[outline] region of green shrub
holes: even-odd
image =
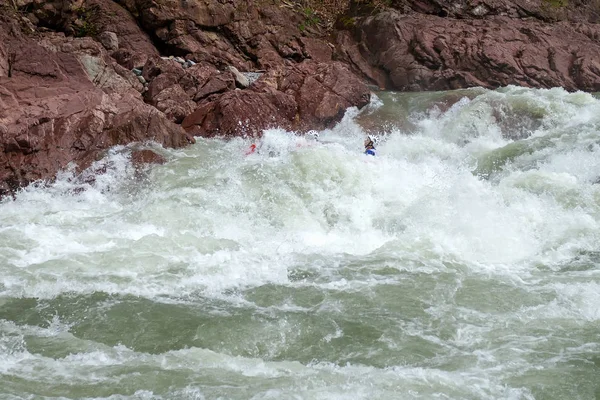
[[[79,23],[75,25],[75,36],[78,37],[95,36],[100,33],[97,24],[96,24],[98,13],[97,7],[85,7],[83,6],[73,10],[75,13],[79,22]]]
[[[315,11],[311,8],[310,7],[306,7],[302,9],[302,13],[303,13],[305,18],[304,20],[299,26],[300,31],[304,31],[305,29],[309,27],[318,25],[321,21],[319,17],[317,16]]]

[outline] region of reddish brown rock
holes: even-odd
[[[146,53],[124,49],[120,49],[112,53],[112,56],[118,64],[129,70],[136,68],[141,70],[146,63],[148,59],[148,55]]]
[[[231,90],[235,88],[235,81],[232,74],[228,72],[224,73],[219,73],[214,75],[209,78],[205,84],[198,88],[193,100],[197,102],[212,94],[225,92]]]
[[[176,55],[187,56],[197,62],[209,62],[222,70],[231,65],[243,72],[253,69],[268,69],[285,64],[284,60],[299,62],[310,59],[321,62],[331,61],[332,55],[332,48],[326,40],[320,37],[305,35],[307,16],[277,0],[266,0],[259,2],[252,0],[233,0],[225,2],[210,0],[198,0],[182,2],[178,0],[117,0],[132,13],[136,13],[140,23],[145,29],[154,33],[158,39]]]
[[[173,86],[178,84],[179,79],[178,76],[172,73],[166,73],[158,76],[153,79],[149,84],[147,90],[144,95],[147,102],[151,104],[155,103],[155,98],[163,91]]]
[[[180,0],[160,0],[160,2],[137,1],[135,2],[142,15],[143,20],[146,26],[156,27],[160,27],[164,21],[189,20],[202,27],[215,27],[223,25],[233,21],[235,5],[230,2],[219,2],[208,0],[201,0],[189,1],[183,4]]]
[[[191,140],[180,127],[170,122],[163,113],[142,101],[140,94],[123,79],[106,59],[106,55],[100,45],[87,39],[69,39],[56,35],[35,40],[18,34],[16,30],[4,30],[8,24],[0,24],[0,55],[18,54],[11,63],[1,62],[0,85],[0,190],[4,193],[38,179],[51,179],[61,169],[74,162],[85,168],[103,150],[115,145],[139,141],[153,140],[167,147],[177,147],[185,145]]]
[[[337,51],[339,58],[345,61],[351,67],[354,72],[363,77],[381,89],[389,88],[393,87],[389,81],[389,77],[386,71],[376,65],[371,59],[367,45],[367,43],[361,42],[360,39],[356,40],[351,32],[346,30],[342,30],[336,33]]]
[[[354,65],[356,71],[361,73],[376,84],[399,90],[442,90],[478,86],[494,88],[511,84],[532,87],[546,87],[561,86],[569,90],[600,91],[600,46],[596,38],[600,37],[600,27],[596,25],[585,25],[579,28],[566,21],[550,23],[532,19],[523,20],[494,15],[486,18],[465,20],[413,13],[405,14],[390,10],[371,16],[355,19],[352,30],[356,42],[353,48],[347,35],[338,35],[338,43],[344,45],[346,59]]]
[[[231,73],[221,73],[213,67],[202,65],[198,65],[185,69],[174,60],[157,57],[151,57],[143,68],[143,76],[150,82],[144,96],[146,102],[154,106],[161,111],[173,122],[181,123],[185,117],[193,112],[196,107],[196,102],[212,94],[225,92],[234,88],[235,84]]]
[[[131,155],[131,159],[132,163],[135,167],[140,167],[147,164],[164,164],[167,160],[161,155],[151,150],[147,149],[143,149],[141,150],[134,150]]]
[[[125,9],[114,1],[98,0],[85,0],[83,7],[89,12],[93,12],[93,16],[90,17],[90,22],[93,24],[94,32],[99,34],[105,31],[110,31],[115,33],[118,39],[119,48],[131,51],[137,54],[144,54],[147,56],[159,55],[148,34],[140,28],[135,18]]]
[[[100,0],[77,0],[73,1],[53,0],[19,0],[14,3],[23,14],[27,13],[28,20],[34,25],[66,33],[68,36],[85,37],[100,37],[103,32],[109,31],[115,34],[120,48],[149,55],[158,55],[157,51],[149,37],[139,26],[132,14],[114,1]]]
[[[362,107],[369,102],[370,94],[368,88],[340,63],[318,63],[307,61],[297,65],[283,66],[266,74],[248,89],[229,91],[222,95],[211,96],[200,103],[198,109],[183,121],[182,126],[191,134],[209,137],[214,136],[260,136],[263,129],[274,127],[303,130],[330,127],[341,119],[346,109],[353,106]]]
[[[341,63],[325,63],[305,62],[285,69],[279,74],[278,89],[294,96],[298,106],[299,122],[300,126],[310,129],[330,127],[341,119],[346,109],[350,107],[356,107],[361,108],[370,102],[370,92],[366,86]]]
[[[186,116],[192,113],[195,109],[196,105],[183,90],[180,85],[174,85],[162,91],[152,99],[152,103],[156,108],[164,113],[168,119],[176,123],[181,123]]]
[[[493,16],[504,16],[513,19],[535,19],[546,22],[567,21],[580,23],[584,22],[597,23],[600,19],[600,10],[597,3],[584,0],[576,0],[566,1],[558,0],[554,1],[544,0],[482,0],[478,1],[462,0],[449,2],[444,0],[392,0],[389,5],[405,14],[414,12],[452,18],[469,19],[480,19]],[[352,1],[354,6],[359,5],[361,1]]]
[[[186,74],[178,81],[183,90],[192,98],[194,98],[199,88],[203,87],[211,77],[220,73],[212,64],[198,64],[186,69]]]
[[[299,41],[303,49],[303,54],[308,58],[314,61],[321,62],[328,62],[332,60],[334,46],[329,43],[319,39],[307,37],[302,37]]]
[[[113,32],[117,37],[120,48],[142,52],[151,55],[158,54],[148,35],[139,27],[134,16],[114,1],[96,0],[81,0],[73,1],[51,0],[21,0],[17,2],[23,10],[26,10],[36,17],[36,25],[47,27],[76,36],[98,36],[107,31]]]
[[[143,68],[142,76],[148,81],[152,80],[156,77],[162,74],[172,74],[178,81],[184,74],[184,70],[182,66],[178,63],[172,59],[164,59],[164,58],[155,56],[149,58]]]
[[[208,137],[219,136],[227,137],[236,136],[261,136],[263,128],[280,127],[286,129],[290,129],[295,118],[297,107],[293,97],[274,89],[263,92],[259,92],[248,90],[238,90],[230,91],[213,99],[201,103],[199,107],[183,121],[182,125],[191,135]]]
[[[139,97],[139,92],[144,88],[132,73],[119,65],[111,58],[108,55],[101,44],[89,37],[81,38],[66,37],[61,33],[48,33],[37,42],[52,53],[58,52],[75,55],[84,69],[90,81],[107,93],[128,93],[135,97]]]

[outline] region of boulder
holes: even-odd
[[[149,58],[148,54],[142,52],[129,50],[122,48],[112,53],[112,56],[115,60],[120,65],[129,70],[137,69],[141,71]]]
[[[180,85],[173,85],[163,90],[152,99],[153,105],[165,114],[167,118],[176,123],[181,123],[186,116],[192,113],[195,109],[196,105],[189,97],[181,87]]]
[[[365,84],[353,75],[346,67],[339,63],[320,63],[306,61],[297,65],[282,66],[267,73],[246,90],[231,90],[221,94],[213,94],[200,101],[198,109],[183,120],[182,125],[191,135],[208,137],[215,136],[260,136],[264,129],[275,127],[304,130],[330,127],[341,119],[346,109],[353,106],[362,107],[370,101],[370,93]]]
[[[197,64],[184,69],[178,60],[169,58],[152,57],[147,62],[143,70],[141,78],[147,77],[150,82],[144,94],[144,100],[164,113],[172,122],[181,123],[184,118],[195,110],[196,102],[216,93],[222,93],[235,88],[235,82],[232,72],[221,72],[212,66],[204,64]]]
[[[212,64],[201,63],[203,64],[196,64],[186,69],[185,74],[179,81],[179,83],[186,93],[192,98],[194,98],[198,90],[206,84],[212,76],[220,74],[220,72]]]
[[[167,161],[164,156],[161,155],[152,150],[146,149],[140,149],[132,151],[131,158],[132,164],[137,168],[138,168],[144,165],[151,164],[163,164]]]
[[[241,73],[240,73],[238,69],[232,66],[229,66],[228,69],[233,75],[235,80],[236,86],[243,89],[244,88],[248,87],[250,83],[247,77]]]
[[[142,76],[149,82],[153,80],[156,77],[162,74],[170,74],[175,77],[176,80],[178,80],[185,75],[185,71],[181,65],[172,59],[166,59],[161,57],[153,56],[148,59],[144,66],[142,70]]]
[[[104,46],[106,50],[113,51],[118,49],[119,45],[118,37],[117,36],[114,32],[106,31],[97,36],[100,43]]]
[[[182,127],[188,131],[190,135],[209,137],[217,136],[226,137],[238,136],[247,137],[261,136],[263,129],[272,127],[291,128],[296,115],[297,107],[293,97],[277,90],[272,89],[261,92],[246,90],[234,90],[202,102],[199,107],[182,121]]]
[[[299,128],[306,129],[320,129],[332,126],[342,118],[347,108],[352,107],[362,108],[370,102],[370,92],[366,85],[353,74],[346,66],[339,62],[329,63],[319,63],[307,61],[302,63],[281,69],[276,72],[278,89],[294,97],[298,106],[299,120]]]
[[[108,93],[113,92],[128,92],[136,97],[143,87],[133,75],[132,73],[116,63],[107,53],[101,44],[88,37],[78,38],[66,37],[60,33],[49,33],[38,41],[41,46],[53,53],[59,52],[76,55],[88,77],[95,85]]]
[[[193,99],[197,102],[202,100],[210,95],[217,93],[222,93],[235,88],[235,81],[233,75],[230,73],[219,73],[211,76],[203,86],[199,87],[195,94]]]
[[[84,36],[96,37],[111,51],[119,48],[151,55],[159,54],[148,35],[141,29],[133,15],[115,1],[97,0],[79,0],[73,1],[51,0],[19,0],[14,3],[22,14],[26,13],[28,19],[33,24],[43,28],[63,32],[69,36],[86,37]],[[113,32],[118,38],[118,43],[115,39]]]

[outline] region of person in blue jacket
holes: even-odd
[[[376,154],[375,144],[378,142],[378,137],[374,135],[368,135],[364,142],[365,149],[364,154],[369,155],[375,156]]]

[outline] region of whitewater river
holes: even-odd
[[[109,169],[92,184],[64,171],[54,185],[31,187],[0,203],[0,399],[600,399],[600,102],[590,94],[511,88],[494,91],[478,89],[455,92],[402,94],[384,93],[359,115],[351,111],[335,129],[322,132],[319,144],[280,130],[267,130],[259,153],[245,156],[250,140],[202,140],[182,150],[159,150],[169,162],[146,171],[134,171],[125,148],[113,149],[104,161]],[[366,130],[381,134],[377,158],[360,154]]]

